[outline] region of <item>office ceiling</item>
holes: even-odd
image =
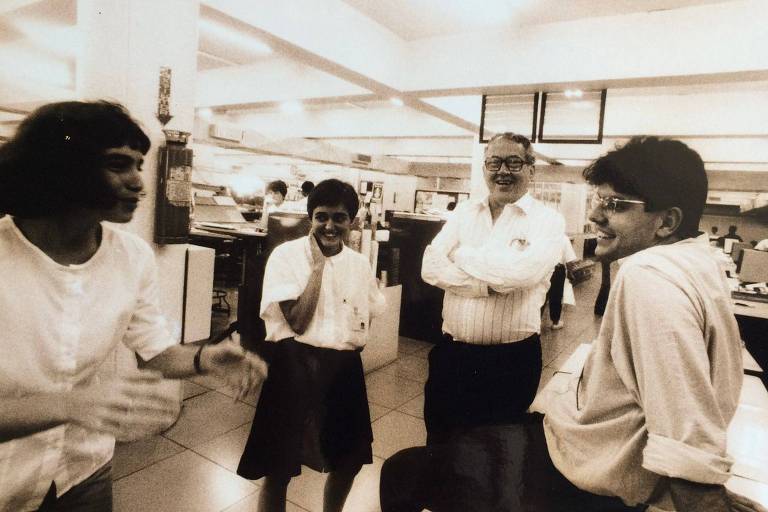
[[[414,162],[469,162],[479,123],[481,95],[608,88],[603,145],[538,144],[539,152],[555,160],[580,165],[636,132],[682,137],[701,152],[707,161],[722,168],[768,170],[768,132],[763,121],[768,115],[768,37],[764,31],[766,0],[490,0],[288,0],[281,2],[242,0],[201,0],[198,52],[197,106],[202,117],[211,122],[236,124],[277,139],[305,137],[352,152],[390,156]],[[0,125],[0,137],[14,122],[12,111],[24,111],[47,101],[77,96],[75,82],[77,27],[76,0],[7,0],[0,5],[0,68],[13,71],[0,78],[0,108],[6,111]]]

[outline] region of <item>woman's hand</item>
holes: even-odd
[[[237,344],[231,341],[227,341],[214,345],[206,345],[201,354],[201,367],[204,372],[210,373],[224,381],[229,387],[235,390],[237,394],[236,398],[241,399],[255,393],[267,376],[268,371],[267,364],[257,355],[247,351]]]
[[[173,422],[179,408],[178,398],[169,396],[159,385],[162,379],[162,374],[152,371],[139,371],[130,375],[96,383],[81,389],[76,389],[64,396],[64,404],[67,420],[89,429],[113,435],[120,440],[133,440],[159,431]]]

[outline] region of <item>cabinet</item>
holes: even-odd
[[[384,180],[383,199],[383,204],[384,210],[406,211],[413,212],[417,180],[416,176],[394,175],[386,175]]]

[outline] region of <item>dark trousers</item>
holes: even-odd
[[[454,430],[477,426],[515,423],[523,416],[534,399],[538,386],[542,369],[540,337],[537,333],[522,341],[497,345],[476,345],[453,341],[450,336],[430,350],[428,379],[425,385],[425,398],[424,415],[427,432],[427,444],[437,442],[451,435]]]
[[[381,474],[380,497],[382,512],[419,512],[425,508],[435,512],[461,512],[470,510],[478,512],[640,512],[646,509],[644,505],[633,507],[626,506],[619,498],[595,495],[577,488],[558,472],[551,462],[544,437],[540,414],[526,415],[523,423],[474,428],[458,433],[445,442],[402,450],[385,461]]]
[[[564,288],[566,277],[566,270],[563,264],[556,265],[550,280],[550,287],[547,293],[545,304],[542,308],[542,312],[547,303],[549,304],[549,317],[553,324],[558,323],[561,317],[562,309]]]
[[[112,465],[111,461],[104,466],[84,481],[74,486],[61,496],[57,498],[56,482],[52,482],[48,492],[37,512],[109,512],[113,511],[112,498]]]

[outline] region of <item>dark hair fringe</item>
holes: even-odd
[[[359,201],[357,193],[352,185],[333,178],[322,181],[316,185],[308,197],[307,204],[307,212],[310,217],[315,208],[319,206],[332,206],[343,205],[351,218],[356,217],[359,207]]]
[[[47,104],[35,110],[20,124],[14,137],[0,148],[0,212],[27,218],[34,218],[61,214],[78,207],[97,207],[104,204],[105,186],[100,172],[104,153],[107,149],[126,146],[146,154],[150,147],[150,139],[122,105],[105,101],[80,102],[70,101]]]

